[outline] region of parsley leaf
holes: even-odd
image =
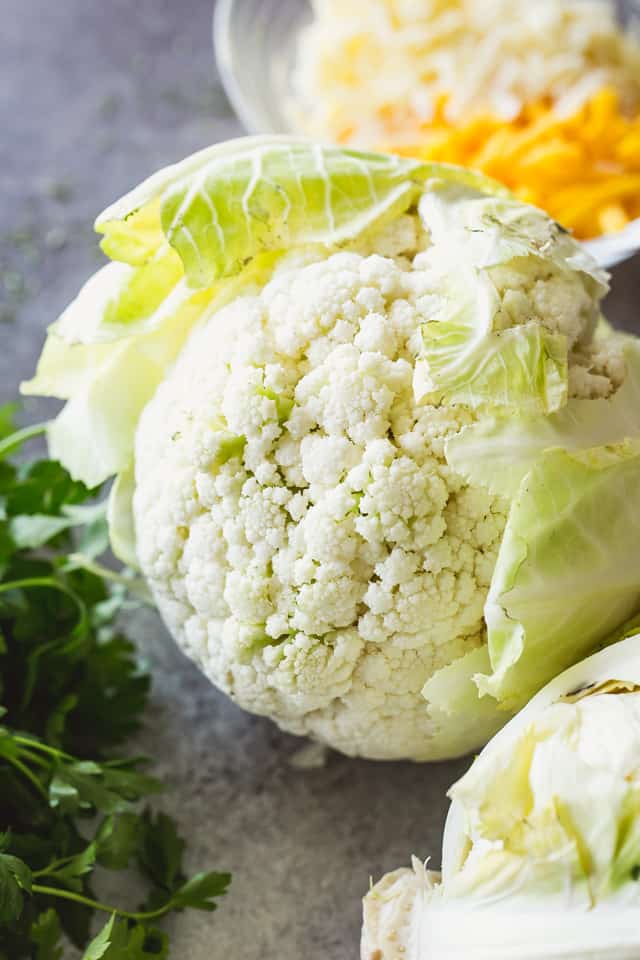
[[[94,939],[83,956],[82,960],[147,960],[151,958],[162,960],[168,956],[168,944],[166,936],[156,930],[146,930],[139,926],[129,927],[127,923],[112,916],[105,926]]]
[[[226,873],[211,872],[197,874],[186,882],[172,897],[173,909],[183,909],[188,907],[211,912],[218,908],[214,899],[226,893],[231,880],[230,874]]]
[[[36,947],[35,960],[61,960],[63,953],[63,948],[61,944],[61,937],[62,933],[58,916],[54,909],[50,908],[38,916],[31,928],[31,939]]]
[[[179,836],[175,823],[163,813],[158,813],[155,817],[148,808],[143,814],[141,820],[142,831],[139,858],[141,868],[156,889],[153,898],[153,902],[164,899],[180,886],[185,879],[182,868],[182,858],[185,846],[184,840]]]
[[[99,492],[73,480],[60,464],[50,460],[14,463],[9,457],[43,429],[35,426],[12,433],[13,408],[0,408],[0,960],[62,960],[68,942],[84,953],[84,960],[139,960],[168,957],[168,939],[154,924],[172,910],[212,910],[229,885],[228,873],[200,873],[189,879],[183,869],[184,842],[168,815],[141,806],[161,790],[161,784],[142,770],[144,758],[114,752],[138,729],[149,691],[149,677],[133,646],[120,629],[119,616],[144,591],[125,574],[113,572],[98,559],[107,546],[105,507]],[[97,866],[110,870],[136,870],[147,889],[143,906],[136,910],[99,901],[93,888]],[[90,941],[93,918],[100,913],[110,915],[101,931]]]
[[[24,901],[24,893],[30,893],[32,885],[32,875],[27,865],[17,857],[1,852],[6,847],[8,838],[6,834],[0,837],[0,922],[10,923],[19,919],[22,912]]]
[[[88,761],[69,762],[57,761],[49,788],[49,801],[52,807],[57,808],[64,814],[83,812],[95,812],[112,813],[128,809],[131,803],[149,794],[157,792],[162,788],[157,781],[140,773],[133,769],[119,768]]]
[[[95,839],[98,863],[111,870],[122,870],[127,868],[130,862],[139,852],[141,841],[141,819],[139,814],[132,812],[126,812],[115,815],[104,818]]]

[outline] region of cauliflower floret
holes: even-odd
[[[316,737],[349,754],[425,760],[462,753],[475,745],[474,730],[430,711],[421,690],[436,671],[484,643],[483,610],[510,503],[482,488],[472,488],[446,464],[445,443],[477,416],[465,406],[416,404],[412,373],[421,348],[419,332],[431,294],[428,255],[414,256],[419,231],[409,216],[385,237],[392,258],[362,250],[284,259],[260,293],[235,299],[196,331],[143,414],[137,433],[135,510],[139,558],[160,609],[178,641],[217,685],[250,710],[272,716],[287,730]],[[579,288],[547,292],[543,278],[518,271],[517,265],[493,279],[504,286],[505,314],[532,303],[573,344],[585,344],[594,320]],[[550,307],[563,303],[557,316]]]
[[[610,396],[621,384],[626,373],[620,340],[614,337],[603,339],[594,336],[600,318],[599,305],[578,273],[570,273],[531,258],[514,260],[510,264],[492,268],[490,273],[501,299],[501,316],[506,327],[534,320],[552,332],[566,336],[570,360],[568,386],[568,396],[591,399]]]

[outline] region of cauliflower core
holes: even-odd
[[[316,738],[344,752],[378,758],[434,759],[466,751],[477,743],[477,733],[433,715],[420,691],[435,672],[484,642],[483,608],[506,521],[509,501],[469,485],[446,464],[445,441],[476,418],[464,405],[416,405],[413,388],[414,365],[421,352],[421,329],[433,310],[430,257],[414,217],[404,216],[367,248],[331,254],[310,250],[283,259],[265,287],[247,292],[216,312],[196,331],[144,412],[137,431],[135,508],[138,557],[162,614],[181,646],[216,684],[246,709],[273,717],[284,729]],[[591,342],[597,310],[578,274],[536,275],[536,266],[516,260],[494,272],[507,326],[533,316],[569,338],[571,394],[600,397],[614,390],[624,371],[618,359]]]

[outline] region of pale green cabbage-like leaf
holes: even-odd
[[[209,286],[219,279],[236,273],[254,256],[267,251],[284,251],[307,244],[340,245],[407,210],[421,196],[426,180],[452,181],[482,192],[505,191],[487,178],[454,167],[425,163],[393,155],[346,150],[288,137],[255,137],[215,145],[157,174],[105,211],[96,221],[96,229],[106,235],[103,247],[110,257],[136,263],[153,255],[164,234],[182,258],[188,283],[193,286]],[[149,225],[154,213],[159,218],[155,231]],[[139,233],[144,234],[144,242],[138,243]]]
[[[584,449],[618,443],[625,439],[640,436],[640,341],[629,336],[623,348],[628,371],[623,384],[611,397],[598,399],[571,398],[564,408],[546,417],[522,417],[487,415],[448,440],[446,446],[446,457],[449,465],[471,483],[483,485],[493,493],[511,497],[515,495],[523,478],[545,450],[559,448],[567,450]]]
[[[419,211],[433,241],[428,260],[439,282],[439,304],[422,328],[424,350],[416,371],[414,385],[417,401],[437,402],[440,398],[478,408],[496,408],[524,414],[549,413],[565,405],[568,391],[568,345],[565,336],[549,331],[538,321],[509,322],[492,278],[491,268],[513,262],[520,265],[533,262],[546,265],[552,273],[582,272],[583,282],[595,302],[607,292],[607,276],[584,251],[580,245],[542,211],[505,197],[483,196],[457,184],[442,183],[420,197]]]
[[[135,570],[139,569],[136,548],[135,526],[133,511],[133,497],[135,489],[135,478],[133,465],[119,472],[111,488],[108,503],[108,518],[110,542],[114,554],[127,566]]]
[[[443,395],[450,402],[464,404],[473,408],[492,406],[523,412],[545,412],[558,409],[566,402],[568,386],[568,349],[564,335],[551,333],[535,321],[505,329],[495,329],[500,306],[498,295],[488,276],[465,265],[464,260],[442,284],[441,305],[422,327],[424,358],[418,362],[414,379],[416,401],[436,401]]]
[[[180,259],[174,250],[165,242],[146,263],[137,268],[121,263],[108,264],[94,275],[53,326],[58,336],[70,343],[95,343],[108,342],[142,333],[159,326],[167,315],[173,312],[176,299],[182,301],[192,295],[183,280],[183,269]]]
[[[500,743],[526,728],[532,720],[553,704],[563,702],[569,703],[616,685],[640,686],[640,612],[603,639],[597,652],[574,664],[556,676],[534,695],[509,723],[494,737],[492,743]]]
[[[524,478],[512,504],[485,607],[492,673],[477,677],[480,691],[494,696],[508,706],[520,706],[545,682],[587,653],[640,607],[640,513],[637,496],[640,489],[640,440],[584,451],[550,451],[544,454]]]
[[[124,343],[119,346],[86,388],[74,395],[48,429],[49,456],[62,462],[74,478],[82,480],[89,486],[95,486],[126,467],[132,456],[135,427],[142,410],[162,378],[165,368],[137,348],[135,344]],[[179,348],[175,343],[174,357]]]
[[[515,495],[523,478],[544,451],[558,447],[564,450],[584,450],[640,436],[640,342],[634,337],[628,337],[623,349],[627,370],[623,385],[610,397],[591,400],[579,398],[570,399],[563,409],[544,417],[528,417],[486,416],[470,425],[448,440],[446,446],[447,463],[471,483],[479,484],[494,493],[510,497]]]
[[[430,716],[437,726],[440,721],[443,731],[447,731],[447,739],[440,733],[438,737],[438,746],[442,748],[442,758],[450,758],[468,753],[470,748],[483,746],[505,723],[512,715],[492,697],[481,697],[475,679],[478,674],[487,673],[492,669],[487,645],[483,644],[434,673],[422,690]],[[455,717],[455,729],[450,720]]]
[[[89,280],[55,323],[50,326],[35,378],[21,385],[22,393],[54,396],[63,399],[70,399],[90,383],[102,367],[122,345],[123,341],[150,344],[153,352],[158,354],[157,344],[166,337],[172,318],[189,304],[204,305],[210,298],[206,294],[189,290],[181,276],[180,260],[170,248],[166,248],[160,262],[154,262],[137,269],[118,263],[107,264]],[[143,337],[160,328],[160,336]]]
[[[438,188],[424,194],[419,205],[420,215],[445,263],[455,266],[463,261],[479,269],[485,269],[507,263],[515,259],[534,257],[545,261],[557,268],[581,271],[589,281],[594,297],[601,297],[608,291],[608,275],[573,237],[541,210],[504,195],[480,196],[455,184],[444,183]]]
[[[177,256],[166,244],[159,256],[137,268],[118,263],[107,264],[84,287],[59,320],[51,326],[35,377],[21,386],[23,395],[50,395],[69,401],[47,430],[51,456],[61,461],[74,477],[93,486],[128,468],[132,461],[135,432],[140,415],[197,323],[204,322],[227,302],[265,280],[272,270],[273,258],[259,258],[239,275],[206,290],[192,290],[181,277],[175,281]],[[161,258],[165,263],[167,275],[155,273]],[[148,284],[149,304],[144,310],[144,282]]]
[[[61,322],[51,328],[35,377],[21,387],[23,394],[50,395],[69,400],[47,431],[51,457],[60,460],[74,477],[93,487],[127,467],[132,458],[135,429],[140,414],[179,351],[194,324],[203,314],[213,297],[210,291],[194,293],[180,280],[170,295],[158,307],[159,317],[144,318],[148,328],[141,333],[103,342],[100,333],[95,334],[95,342],[67,341],[69,327]],[[96,287],[89,283],[67,311],[67,317],[87,316],[87,330],[99,331],[105,300],[96,297]],[[117,309],[118,299],[114,289],[114,296],[106,300],[106,311]],[[126,295],[130,289],[131,275],[120,273]],[[98,282],[101,287],[105,272],[111,267],[105,267]]]

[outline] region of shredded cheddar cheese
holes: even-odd
[[[454,163],[479,169],[508,186],[520,199],[546,209],[557,220],[583,239],[621,230],[633,219],[640,216],[640,114],[631,120],[621,112],[617,92],[605,88],[570,117],[562,118],[547,103],[541,102],[527,106],[515,120],[507,122],[495,117],[478,117],[459,127],[447,120],[444,102],[440,105],[431,124],[421,125],[415,145],[387,143],[385,148],[424,159]]]
[[[632,32],[625,33],[616,23],[612,3],[590,0],[313,0],[315,19],[301,37],[294,77],[294,102],[290,108],[292,125],[313,136],[345,144],[391,149],[404,154],[478,168],[509,186],[519,198],[544,208],[582,239],[620,230],[640,214],[640,43]]]

